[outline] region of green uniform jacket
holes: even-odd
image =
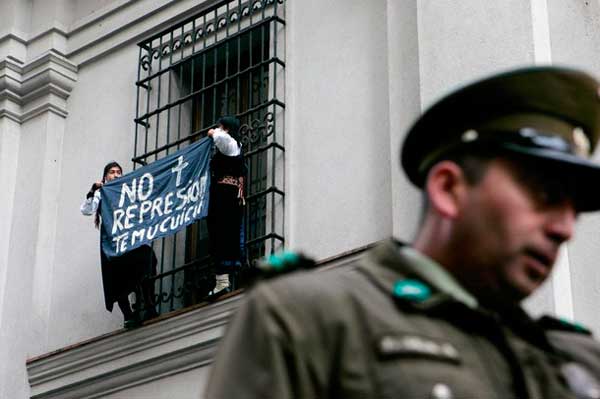
[[[390,240],[378,246],[352,266],[327,271],[299,272],[259,284],[250,292],[231,323],[220,346],[206,393],[207,399],[275,398],[279,399],[318,398],[360,399],[373,398],[431,398],[448,399],[535,398],[562,399],[600,396],[600,346],[587,334],[576,332],[577,328],[559,323],[551,330],[532,320],[518,307],[502,318],[484,309],[439,266],[410,248]]]

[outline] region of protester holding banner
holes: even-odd
[[[152,281],[146,281],[145,277],[156,274],[157,259],[150,245],[143,245],[116,257],[109,258],[101,247],[101,267],[106,309],[111,312],[116,301],[124,316],[124,327],[129,328],[136,326],[139,322],[139,313],[133,312],[128,296],[132,292],[136,292],[136,301],[139,306],[143,295],[145,306],[144,320],[157,316],[156,311],[152,305],[154,301],[154,285]],[[117,162],[111,162],[104,167],[102,180],[94,183],[81,206],[82,214],[95,217],[95,226],[99,229],[101,220],[100,213],[101,196],[100,189],[104,184],[122,176],[122,168]]]
[[[244,177],[246,173],[246,168],[242,154],[241,146],[238,140],[238,134],[240,123],[236,117],[226,116],[219,119],[219,128],[209,130],[208,135],[214,142],[216,149],[210,164],[211,173],[210,201],[207,221],[208,225],[211,254],[216,266],[216,286],[213,292],[216,294],[228,292],[231,288],[228,273],[233,272],[241,267],[241,248],[240,235],[242,219],[242,207],[244,203]]]

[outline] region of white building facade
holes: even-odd
[[[156,286],[161,316],[134,330],[123,331],[121,313],[104,311],[99,258],[98,230],[78,212],[81,201],[108,161],[116,160],[128,171],[158,159],[203,136],[221,114],[237,114],[245,126],[242,132],[250,171],[245,231],[249,256],[253,259],[284,247],[301,250],[321,261],[324,267],[341,267],[372,243],[392,235],[410,242],[419,217],[420,196],[399,170],[398,149],[407,128],[429,103],[465,82],[512,67],[549,63],[579,67],[600,78],[600,2],[596,0],[508,0],[496,2],[469,0],[0,0],[0,283],[0,398],[201,398],[216,345],[243,294],[233,295],[213,303],[204,303],[200,293],[206,241],[202,223],[154,245],[160,264]],[[555,275],[527,305],[534,313],[549,312],[577,320],[600,334],[597,310],[600,299],[600,273],[594,265],[600,257],[600,215],[581,215],[574,240],[563,251]]]

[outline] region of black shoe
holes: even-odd
[[[211,302],[218,300],[222,296],[231,292],[230,288],[226,288],[219,291],[215,292],[214,291],[207,296],[205,298],[206,301]]]
[[[141,326],[141,321],[137,315],[135,314],[125,318],[124,323],[124,328],[126,329],[130,329],[135,328]]]
[[[227,287],[217,291],[213,291],[212,295],[210,296],[214,297],[218,297],[228,293],[232,292],[231,287]]]

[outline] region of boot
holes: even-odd
[[[216,277],[216,285],[213,291],[213,295],[221,295],[230,292],[230,285],[229,278],[228,274],[217,274]]]
[[[123,314],[124,318],[124,328],[129,329],[134,328],[140,325],[139,318],[137,312],[133,312],[128,298],[127,296],[118,299],[117,302]]]

